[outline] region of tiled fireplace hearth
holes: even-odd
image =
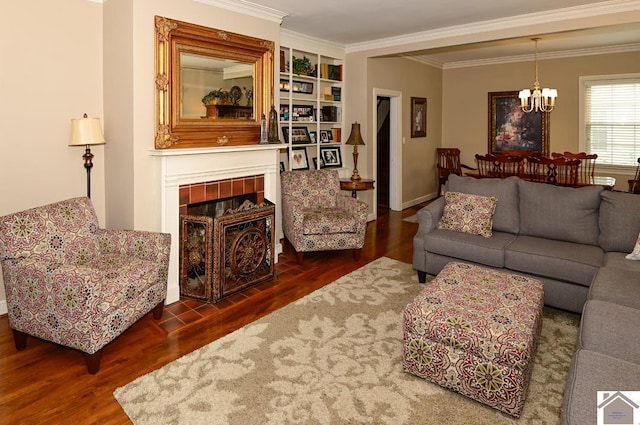
[[[172,234],[167,300],[167,304],[179,300],[180,295],[179,278],[179,237],[180,213],[185,213],[187,204],[235,196],[234,194],[256,192],[259,202],[266,199],[278,205],[279,145],[252,145],[244,146],[211,148],[155,150],[151,153],[157,159],[156,169],[160,186],[161,231]],[[280,228],[280,211],[276,206],[276,228]],[[282,251],[280,244],[276,243],[276,263],[278,253]]]

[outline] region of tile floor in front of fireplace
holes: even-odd
[[[219,313],[223,310],[232,306],[258,292],[264,291],[265,289],[277,284],[278,281],[277,276],[283,273],[289,273],[294,269],[303,269],[297,263],[294,255],[284,253],[279,255],[276,267],[276,279],[260,283],[256,285],[222,300],[215,304],[211,304],[185,298],[182,298],[178,301],[169,305],[165,306],[162,318],[156,323],[169,334],[184,328],[206,317]]]

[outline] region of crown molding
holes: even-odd
[[[409,54],[401,54],[397,56],[399,56],[411,60],[437,68],[444,69],[445,63],[436,60],[429,56],[425,55],[417,56],[413,56]]]
[[[632,52],[640,51],[640,43],[634,43],[622,45],[578,49],[543,53],[538,53],[538,60],[560,59],[565,58],[585,56]],[[453,62],[441,63],[442,69],[450,69],[502,64],[520,62],[535,61],[535,54],[528,54],[526,55],[519,55],[493,58],[474,60]]]
[[[288,16],[288,14],[275,9],[260,5],[244,0],[193,0],[193,1],[220,8],[263,19],[280,24],[281,24],[284,17]]]
[[[296,42],[309,46],[313,46],[319,51],[327,47],[344,51],[346,47],[344,44],[337,43],[314,37],[304,34],[281,28],[280,32],[281,38],[281,43],[285,45],[290,45]]]
[[[637,12],[640,6],[640,0],[611,0],[594,4],[564,8],[479,22],[448,27],[364,42],[351,44],[346,47],[346,53],[354,53],[369,50],[402,46],[403,45],[456,37],[465,36],[526,26],[547,24],[551,22],[558,22],[583,18],[597,17],[612,14],[630,12]]]

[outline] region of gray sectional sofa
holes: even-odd
[[[436,275],[450,260],[470,262],[538,278],[544,283],[545,303],[550,306],[582,314],[580,336],[567,384],[562,420],[564,424],[596,423],[596,392],[606,390],[640,390],[640,262],[624,258],[633,250],[640,231],[640,196],[627,193],[608,191],[598,186],[571,188],[524,181],[516,177],[501,179],[480,179],[451,175],[447,184],[448,191],[498,197],[494,215],[492,237],[487,237],[436,228],[444,209],[444,197],[438,198],[418,212],[419,229],[414,238],[413,265],[421,282],[425,282],[426,274]]]

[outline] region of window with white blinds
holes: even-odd
[[[598,163],[619,166],[637,166],[637,160],[640,156],[640,75],[636,74],[632,76],[625,75],[618,78],[606,77],[582,78],[584,117],[584,134],[587,152],[598,154]]]

